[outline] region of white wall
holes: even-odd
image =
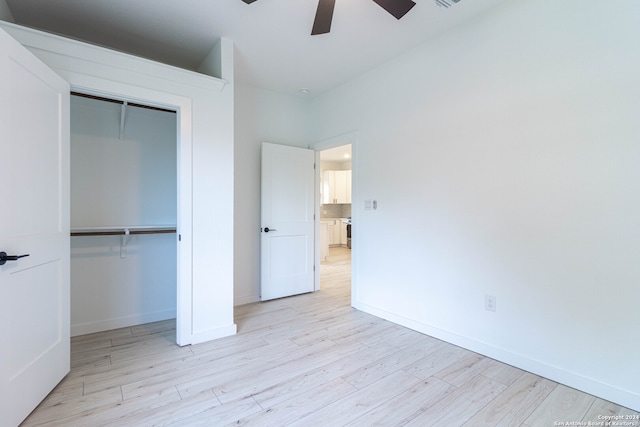
[[[15,22],[12,14],[5,0],[0,0],[0,20],[6,21],[9,22]]]
[[[121,104],[75,96],[71,96],[71,224],[72,228],[132,225],[176,225],[177,171],[176,146],[177,118],[175,113],[128,106],[125,111],[124,133],[120,135],[121,113]]]
[[[268,142],[301,147],[307,147],[310,141],[309,132],[308,99],[293,97],[235,82],[235,230],[234,269],[235,282],[234,299],[235,305],[245,304],[259,300],[260,265],[260,202],[261,146],[262,142]]]
[[[126,257],[121,257],[121,236],[79,237],[71,237],[71,335],[73,336],[174,318],[176,317],[176,243],[174,234],[155,234],[153,235],[134,235],[129,238],[126,248]]]
[[[640,200],[637,189],[640,178],[640,120],[640,50],[639,3],[634,0],[599,2],[540,0],[514,0],[312,101],[316,141],[357,129],[358,151],[354,159],[358,192],[354,205],[354,279],[356,307],[633,408],[640,410],[640,354],[638,302],[640,298]],[[497,313],[484,311],[484,294],[497,296]],[[363,199],[378,199],[378,211],[363,211]]]
[[[177,118],[175,113],[128,106],[125,111],[124,133],[120,133],[122,105],[105,101],[71,96],[71,228],[175,225],[177,200],[176,149]],[[176,317],[176,234],[157,235],[138,235],[127,237],[124,249],[120,236],[79,236],[71,238],[71,332],[72,336],[172,318]]]

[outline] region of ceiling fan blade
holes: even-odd
[[[330,31],[331,27],[333,13],[335,4],[335,0],[319,0],[311,35],[315,35],[327,33]]]
[[[398,19],[402,18],[408,12],[417,4],[411,0],[372,0],[376,3],[383,8],[389,13]]]
[[[250,4],[256,1],[257,0],[241,0],[247,4]]]

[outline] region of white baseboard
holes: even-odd
[[[71,324],[71,337],[76,336],[126,327],[175,318],[176,318],[176,309],[172,310],[169,310],[151,313],[147,313],[119,318],[108,319],[80,324]]]
[[[353,307],[359,310],[455,345],[557,382],[626,407],[636,411],[640,411],[640,395],[631,391],[619,388],[584,376],[559,367],[550,365],[523,355],[479,341],[469,337],[459,335],[449,331],[434,327],[364,303],[355,301]]]
[[[237,296],[234,297],[234,306],[239,306],[252,303],[259,302],[261,297],[257,294],[253,295],[248,295],[239,297]]]
[[[237,326],[234,322],[234,324],[229,325],[211,330],[194,333],[191,335],[189,344],[196,344],[205,342],[228,336],[235,335],[237,332]]]

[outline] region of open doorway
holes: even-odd
[[[320,223],[319,227],[320,279],[320,289],[330,290],[350,297],[351,293],[352,249],[352,177],[353,161],[352,144],[347,144],[319,151],[320,166],[319,171],[319,199]]]

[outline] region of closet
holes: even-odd
[[[167,109],[72,92],[71,102],[71,335],[78,335],[172,318],[176,315],[177,136],[176,113]]]

